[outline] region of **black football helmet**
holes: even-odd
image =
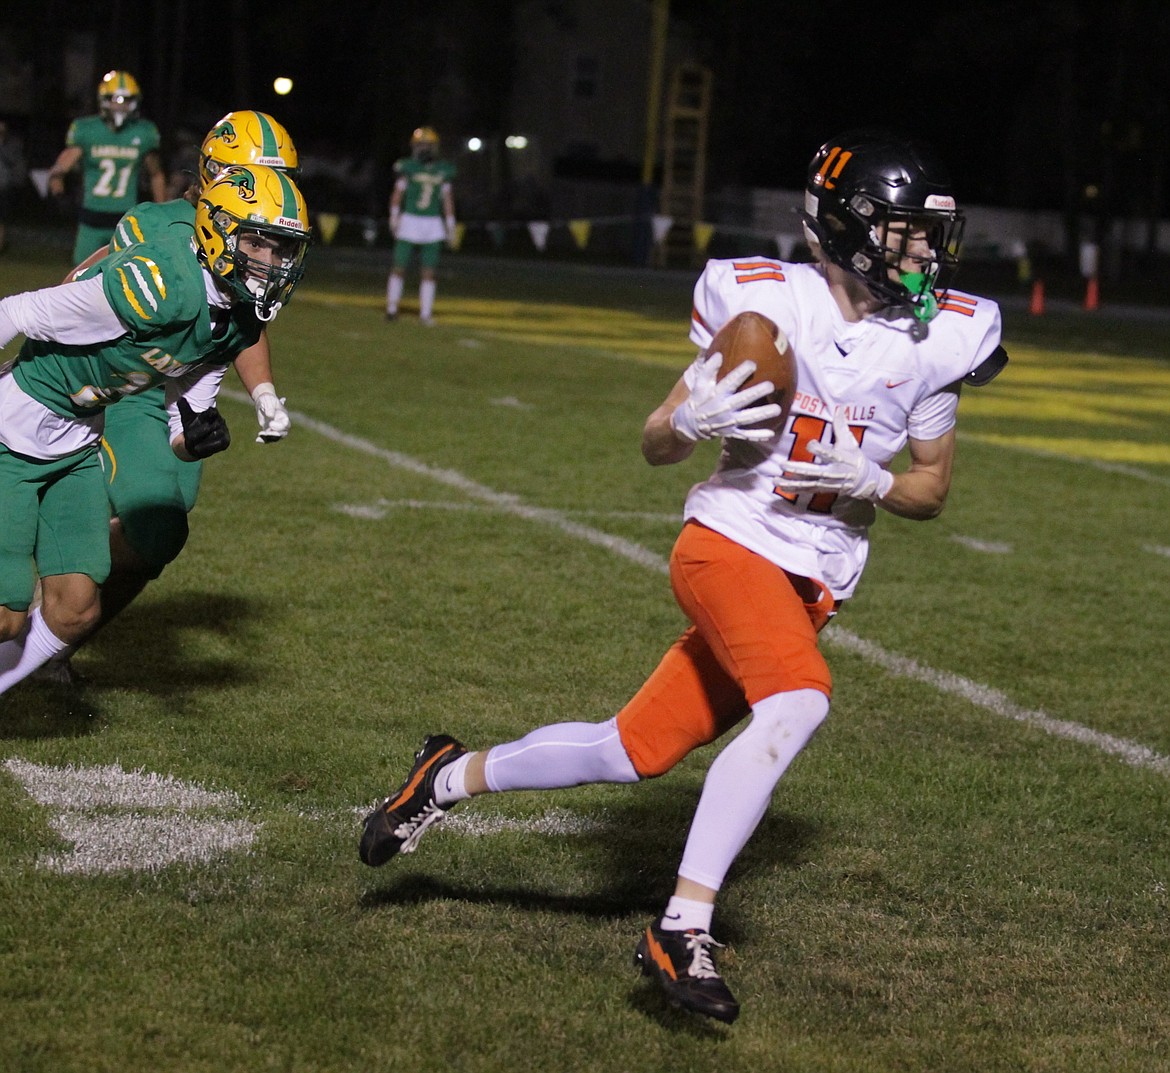
[[[826,142],[810,162],[802,217],[810,240],[817,243],[831,262],[860,278],[874,295],[904,309],[925,325],[938,312],[935,291],[943,289],[947,277],[957,264],[964,219],[954,200],[949,173],[930,149],[910,137],[886,130],[870,129],[849,132]],[[906,258],[911,228],[925,230],[930,256],[916,258],[921,270],[901,271]]]

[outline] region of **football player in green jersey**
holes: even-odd
[[[99,587],[110,571],[109,508],[98,450],[106,408],[156,384],[166,383],[170,442],[177,457],[188,463],[225,449],[231,439],[214,403],[227,364],[259,339],[263,326],[276,316],[299,282],[310,237],[307,207],[293,179],[267,166],[231,168],[202,192],[195,211],[194,240],[182,229],[113,253],[85,269],[75,282],[0,299],[0,347],[23,332],[27,342],[0,370],[0,542],[0,694],[90,632],[100,618]],[[35,565],[42,584],[42,604],[30,613]]]
[[[49,191],[58,198],[64,193],[65,175],[81,164],[83,192],[73,258],[75,265],[109,241],[112,230],[123,213],[139,202],[140,170],[146,173],[154,202],[166,200],[166,181],[159,155],[160,134],[154,122],[139,116],[140,92],[137,80],[128,71],[112,70],[103,75],[98,88],[99,114],[74,119],[67,134],[66,145],[49,171]]]
[[[389,215],[390,230],[395,239],[392,268],[387,285],[386,319],[396,318],[404,287],[405,272],[417,249],[420,265],[420,318],[423,324],[432,325],[436,288],[435,273],[443,240],[450,245],[454,244],[456,223],[454,211],[453,182],[457,171],[454,164],[438,158],[439,137],[431,127],[421,127],[414,131],[411,140],[411,156],[397,161],[394,167],[397,178],[390,198]]]
[[[123,400],[119,406],[107,412],[101,444],[107,492],[112,512],[110,523],[111,571],[101,588],[101,618],[94,631],[114,618],[181,553],[189,535],[188,516],[195,504],[201,480],[202,462],[183,463],[176,458],[169,441],[164,385],[158,385]],[[285,127],[265,113],[247,110],[230,112],[213,125],[200,146],[200,183],[191,186],[182,198],[160,203],[143,202],[124,215],[115,228],[110,244],[89,257],[69,278],[73,278],[111,251],[119,252],[130,246],[171,235],[193,239],[199,190],[234,165],[265,163],[295,177],[300,159]],[[287,435],[292,421],[274,386],[267,330],[254,344],[241,352],[233,364],[255,405],[259,426],[258,443],[275,443]],[[76,646],[71,646],[39,669],[36,678],[68,683],[75,679],[69,660]]]

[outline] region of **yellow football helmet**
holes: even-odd
[[[295,177],[299,174],[299,157],[295,146],[286,128],[267,113],[251,110],[231,111],[221,118],[206,135],[200,150],[200,181],[202,185],[211,184],[226,167],[257,164],[273,167]]]
[[[440,141],[438,133],[432,127],[419,127],[412,134],[410,142],[412,154],[417,160],[429,160],[434,159],[438,152]]]
[[[217,179],[201,191],[196,209],[195,234],[198,254],[203,264],[240,300],[254,305],[257,317],[264,322],[272,320],[289,298],[303,274],[303,263],[311,238],[307,205],[292,177],[263,164],[227,168]]]
[[[100,115],[117,129],[138,112],[141,94],[138,82],[133,75],[126,71],[118,70],[110,70],[100,80],[98,88],[98,102]]]

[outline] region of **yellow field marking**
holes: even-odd
[[[1011,362],[1001,378],[987,388],[963,392],[960,427],[964,417],[985,423],[1000,421],[1027,421],[1034,433],[1017,437],[1001,431],[970,433],[969,439],[1077,458],[1156,465],[1170,464],[1170,443],[1142,443],[1141,439],[1165,440],[1165,415],[1170,412],[1170,365],[1146,359],[1013,346],[1007,341]],[[516,299],[452,298],[442,301],[441,323],[512,343],[545,348],[571,348],[681,371],[693,356],[695,347],[687,340],[687,310],[676,320],[629,311],[560,303],[530,302]],[[381,308],[384,299],[378,295],[350,295],[310,290],[300,293],[313,303]],[[1036,435],[1036,422],[1057,424],[1052,436]],[[1117,435],[1131,430],[1137,438],[1131,442]],[[1085,435],[1069,435],[1072,426]],[[1098,428],[1104,435],[1091,435]]]

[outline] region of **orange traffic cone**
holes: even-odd
[[[1044,284],[1042,280],[1037,279],[1033,281],[1029,311],[1032,316],[1039,316],[1043,314],[1045,301]]]
[[[1098,309],[1099,305],[1099,286],[1097,276],[1093,276],[1088,279],[1084,301],[1084,309],[1087,311],[1094,311]]]

